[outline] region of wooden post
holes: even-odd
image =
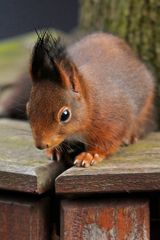
[[[94,201],[86,200],[81,201],[65,200],[62,202],[61,209],[61,240],[116,240],[123,240],[125,239],[130,240],[134,239],[141,240],[150,240],[149,223],[149,208],[148,201],[144,200],[133,200],[119,199],[113,200],[109,199],[107,200],[98,200]]]
[[[49,198],[33,201],[35,200],[18,200],[10,198],[0,198],[0,239],[9,240],[32,240],[30,239],[37,240],[48,240],[50,239],[51,231],[50,226],[51,228],[50,208],[51,206]]]
[[[33,145],[33,141],[31,137],[31,131],[28,123],[18,121],[4,120],[0,120],[0,240],[51,240],[51,234],[53,240],[57,239],[55,231],[53,229],[53,224],[51,220],[57,221],[55,213],[57,208],[56,199],[53,193],[55,179],[65,168],[62,163],[57,163],[46,159],[43,153],[35,149]],[[49,218],[52,214],[52,219]]]

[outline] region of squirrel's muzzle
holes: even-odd
[[[38,143],[36,144],[36,148],[37,148],[41,150],[45,149],[50,147],[49,144],[41,143],[42,144]]]

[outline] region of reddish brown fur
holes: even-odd
[[[65,140],[69,142],[76,140],[81,141],[85,143],[86,151],[78,155],[75,162],[76,166],[89,166],[116,152],[119,146],[127,140],[130,144],[135,139],[140,137],[148,125],[153,106],[154,92],[154,80],[146,68],[136,57],[128,46],[120,39],[109,34],[99,33],[95,34],[91,34],[67,49],[68,54],[71,60],[69,72],[65,66],[66,61],[61,60],[57,65],[60,75],[60,79],[51,81],[50,80],[38,81],[33,78],[33,85],[28,112],[35,141],[37,146],[41,145],[49,147],[49,151],[55,151],[55,147]],[[64,106],[68,106],[72,111],[72,116],[71,121],[64,125],[59,123],[57,117],[59,110]]]

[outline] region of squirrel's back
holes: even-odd
[[[144,104],[147,97],[154,95],[154,80],[152,76],[145,66],[136,56],[129,46],[121,39],[110,34],[102,33],[95,33],[85,37],[77,43],[70,47],[68,49],[69,54],[75,63],[86,82],[89,88],[95,93],[94,97],[97,98],[101,97],[106,99],[111,98],[115,101],[115,99],[120,93],[126,97],[126,101],[128,100],[132,106],[135,114],[139,114]]]

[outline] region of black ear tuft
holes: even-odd
[[[66,51],[64,46],[60,44],[60,40],[61,39],[52,37],[50,33],[49,32],[45,32],[41,35],[37,32],[38,38],[38,39],[34,47],[31,62],[31,73],[33,80],[34,81],[38,81],[44,79],[56,77],[60,74],[59,73],[57,67],[56,67],[58,63],[62,62],[60,61],[66,58]]]

